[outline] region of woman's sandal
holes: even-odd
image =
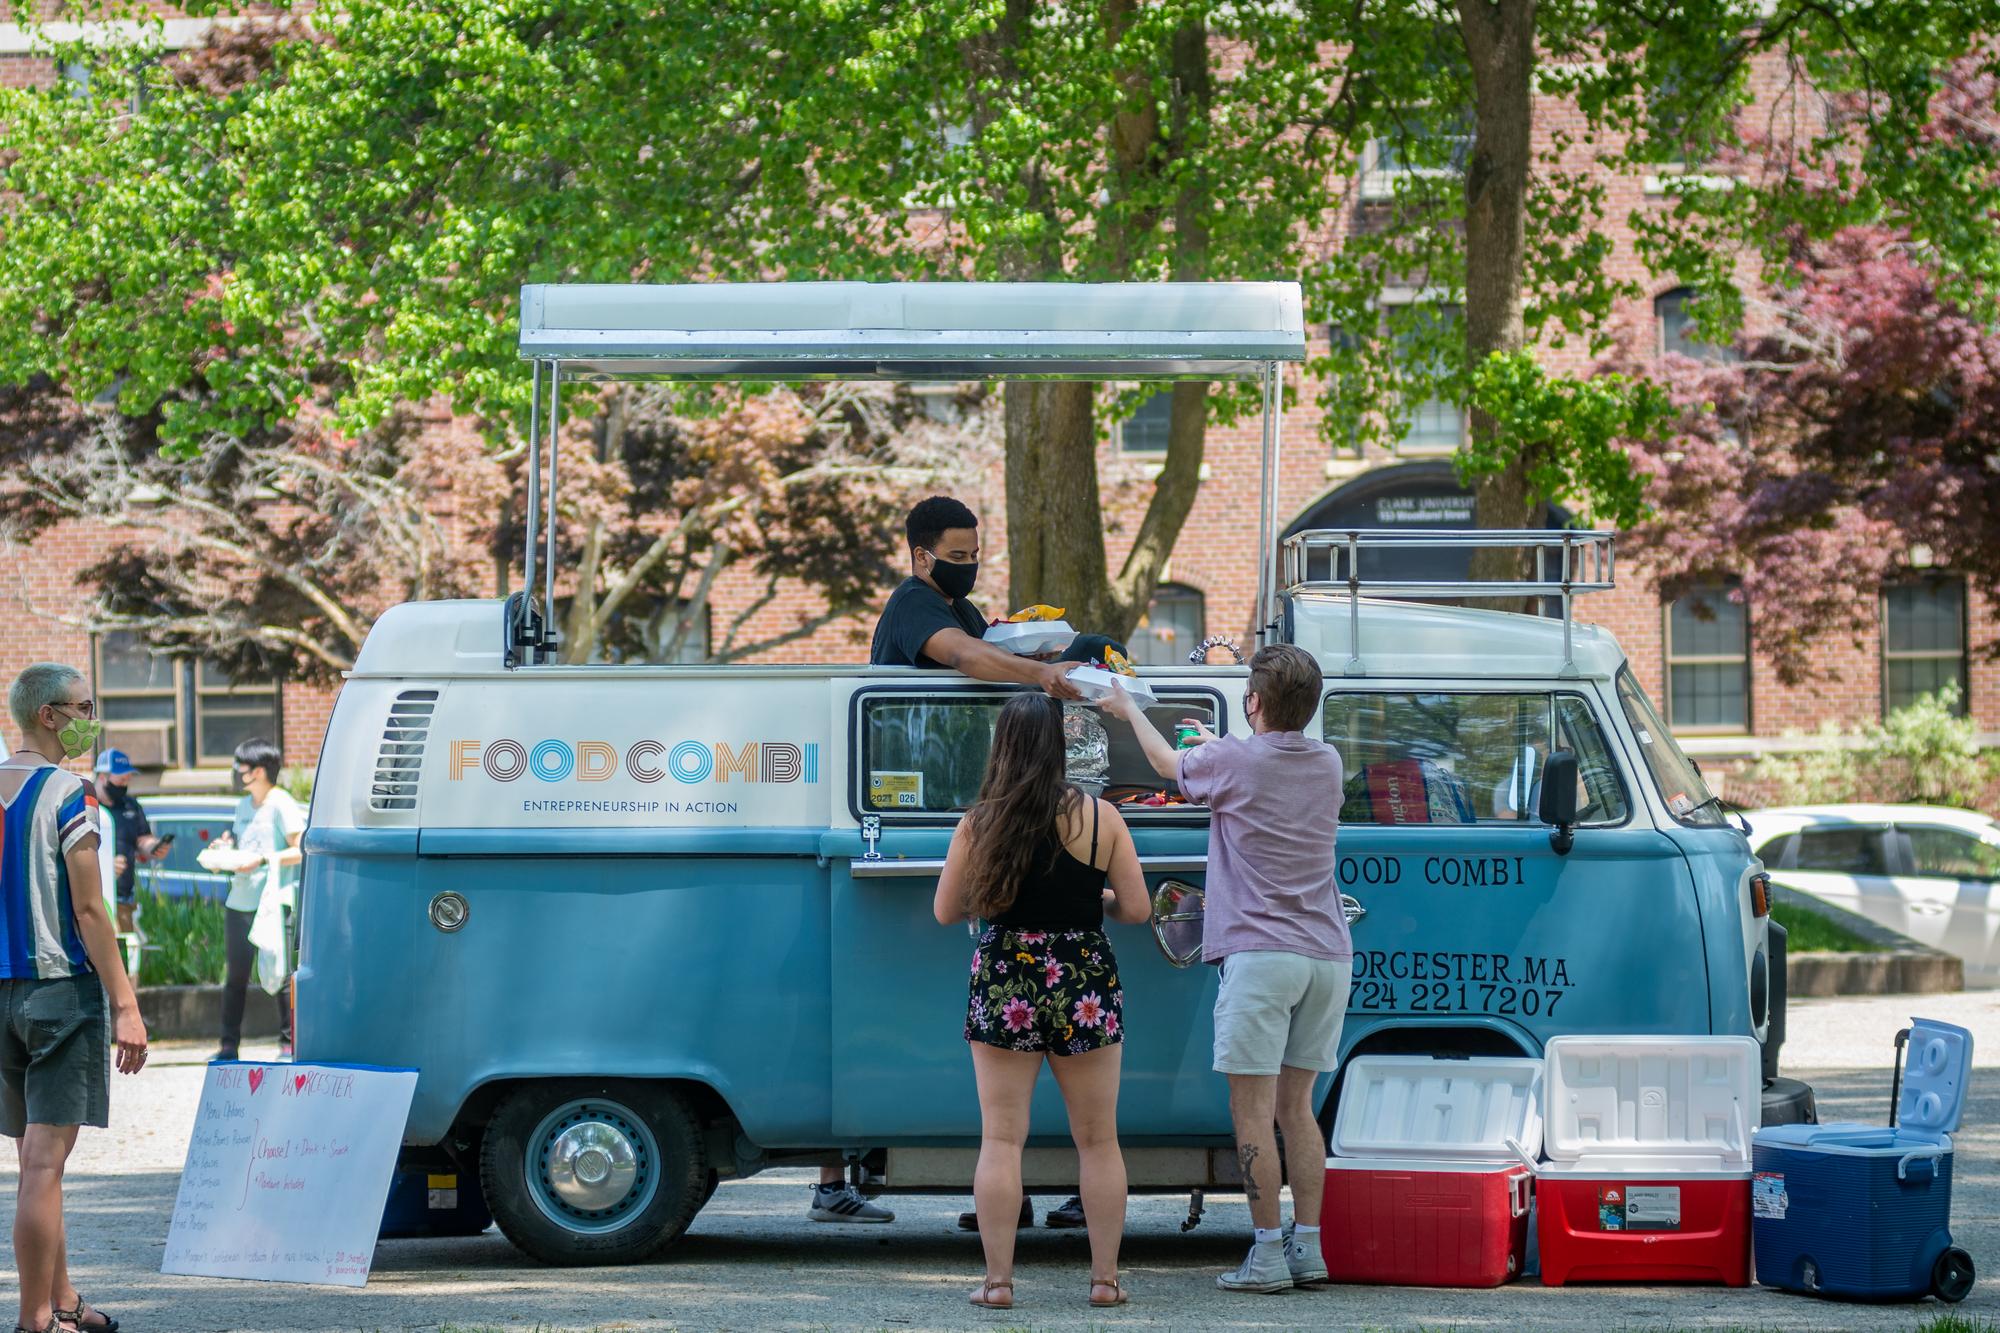
[[[1094,1307],[1106,1308],[1124,1305],[1129,1302],[1129,1295],[1123,1290],[1120,1280],[1115,1277],[1111,1279],[1091,1279],[1089,1304]],[[1099,1300],[1096,1293],[1099,1287],[1110,1287],[1114,1293],[1116,1299],[1106,1300]]]
[[[54,1311],[55,1317],[82,1333],[116,1333],[120,1326],[119,1321],[105,1312],[92,1306],[79,1293],[75,1309]]]
[[[17,1324],[14,1333],[76,1333],[76,1325],[72,1322],[67,1322],[67,1316],[62,1312],[54,1312],[46,1325],[39,1329],[30,1329],[23,1325]]]
[[[994,1309],[1013,1309],[1013,1283],[1009,1280],[995,1280],[985,1279],[977,1290],[969,1296],[970,1303],[981,1308]],[[994,1299],[993,1292],[1003,1289],[1007,1292],[1004,1300]]]

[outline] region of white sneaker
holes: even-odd
[[[1311,1245],[1295,1239],[1294,1224],[1287,1224],[1282,1231],[1285,1256],[1293,1284],[1300,1287],[1322,1285],[1330,1281],[1323,1254],[1317,1243],[1317,1232]]]
[[[836,1186],[818,1185],[814,1187],[808,1216],[812,1221],[834,1223],[888,1223],[894,1220],[894,1212],[864,1198],[849,1183]]]
[[[1216,1278],[1216,1285],[1223,1290],[1265,1294],[1281,1292],[1290,1289],[1294,1284],[1286,1253],[1286,1248],[1282,1240],[1253,1244],[1244,1262],[1237,1269]]]

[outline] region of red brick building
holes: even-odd
[[[1729,602],[1721,585],[1705,596],[1706,614],[1694,614],[1690,600],[1669,606],[1627,565],[1619,590],[1584,600],[1579,615],[1614,629],[1644,683],[1691,752],[1727,762],[1802,743],[1785,733],[1861,723],[1953,679],[1988,743],[2000,743],[2000,665],[1978,651],[2000,635],[2000,611],[1948,571],[1922,570],[1882,592],[1876,632],[1859,643],[1830,638],[1819,647],[1825,680],[1788,688],[1758,653],[1758,608]],[[84,525],[68,525],[27,546],[1,546],[0,675],[47,657],[88,664],[117,736],[171,788],[214,786],[225,777],[228,750],[248,734],[279,734],[292,761],[314,763],[331,703],[331,691],[287,683],[223,680],[202,664],[153,658],[119,635],[91,636],[79,623],[86,598],[71,577],[109,537]],[[1470,526],[1472,501],[1451,479],[1448,461],[1464,432],[1462,414],[1448,404],[1428,404],[1396,448],[1363,450],[1321,438],[1314,388],[1292,367],[1286,379],[1297,406],[1286,415],[1278,510],[1287,530],[1321,525]],[[1200,491],[1135,650],[1143,661],[1178,660],[1207,633],[1245,635],[1257,580],[1258,426],[1253,422],[1210,429]],[[1135,531],[1166,441],[1162,398],[1113,431],[1098,453],[1114,566]],[[1624,233],[1617,261],[1647,295],[1623,316],[1653,344],[1640,352],[1690,348],[1680,290],[1645,273]],[[857,660],[865,655],[869,618],[833,623],[770,651],[770,661]],[[18,28],[0,24],[0,83],[18,86],[88,76],[34,55]],[[987,515],[988,573],[980,591],[993,606],[1004,599],[1004,537],[998,475],[964,497]],[[805,589],[793,587],[759,609],[742,628],[753,639],[784,633],[823,610]],[[1658,179],[1621,176],[1608,181],[1607,217],[1616,220],[1665,202]],[[1390,156],[1371,152],[1346,228],[1367,228],[1371,201],[1386,197],[1396,165]],[[759,591],[727,577],[719,580],[710,621],[726,625]],[[170,45],[199,42],[207,21],[174,19],[166,31]],[[1542,148],[1573,113],[1553,101],[1540,109]],[[1550,352],[1550,364],[1579,368],[1580,352]],[[1388,300],[1426,300],[1429,294],[1410,290]],[[1322,350],[1327,329],[1311,332]]]

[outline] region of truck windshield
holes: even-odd
[[[1725,827],[1728,821],[1718,801],[1711,794],[1695,765],[1678,747],[1669,730],[1628,668],[1622,668],[1617,679],[1617,695],[1632,727],[1641,752],[1670,813],[1681,823],[1705,827]]]
[[[1328,695],[1322,713],[1322,736],[1341,752],[1348,772],[1340,820],[1349,824],[1478,824],[1538,822],[1542,764],[1552,747],[1573,750],[1578,758],[1578,823],[1617,824],[1629,817],[1629,803],[1616,766],[1588,703],[1581,695],[1540,691],[1490,692],[1337,691]]]

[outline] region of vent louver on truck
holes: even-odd
[[[418,783],[428,733],[438,695],[437,690],[410,690],[398,694],[390,710],[377,756],[369,804],[374,812],[416,810]]]

